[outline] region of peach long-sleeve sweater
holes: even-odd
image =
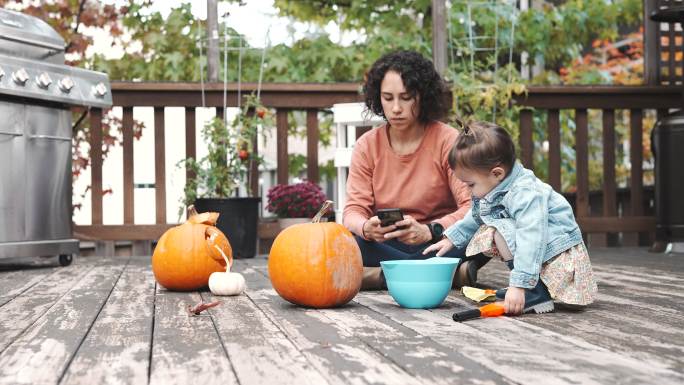
[[[343,224],[357,235],[363,236],[362,228],[365,221],[375,215],[376,209],[389,208],[400,208],[405,215],[410,215],[421,223],[438,222],[446,228],[464,217],[471,205],[471,193],[467,185],[456,178],[448,164],[448,154],[458,135],[458,131],[440,122],[432,122],[427,126],[421,143],[413,154],[397,155],[390,145],[387,125],[376,127],[359,138],[354,147],[347,184],[347,201],[343,214]]]

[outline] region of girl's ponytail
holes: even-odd
[[[511,170],[515,162],[515,146],[508,132],[503,128],[493,123],[485,122],[464,120],[457,117],[456,122],[460,129],[460,132],[449,154],[449,164],[452,169],[459,167],[470,169],[477,169],[488,170],[494,167],[500,166],[504,166],[507,172]]]

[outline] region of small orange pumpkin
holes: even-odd
[[[156,281],[167,289],[181,291],[197,290],[208,285],[209,276],[215,272],[226,271],[226,263],[220,251],[225,253],[230,264],[232,264],[232,249],[228,240],[224,234],[215,227],[219,213],[207,213],[197,214],[194,207],[190,206],[190,217],[185,223],[167,230],[159,240],[152,256],[152,268]]]
[[[317,308],[326,308],[340,306],[352,300],[360,290],[363,272],[361,252],[352,234],[342,225],[335,223],[319,223],[320,218],[333,202],[327,201],[321,210],[310,223],[294,225],[283,230],[275,239],[269,254],[268,270],[272,286],[281,297],[294,304]]]

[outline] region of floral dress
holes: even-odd
[[[593,273],[587,250],[583,242],[560,253],[543,264],[540,273],[540,277],[554,300],[571,305],[588,305],[594,301],[597,291],[597,286]],[[489,257],[493,257],[504,260],[495,243],[494,236],[496,229],[490,226],[483,225],[478,230],[469,243],[466,250],[466,256],[471,256],[481,253]]]

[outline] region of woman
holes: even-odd
[[[384,279],[380,267],[380,261],[402,259],[422,259],[434,256],[434,252],[423,256],[422,251],[433,243],[441,239],[444,229],[462,219],[470,207],[470,189],[455,177],[448,164],[448,154],[458,135],[456,130],[439,121],[447,112],[446,87],[431,61],[413,51],[400,51],[385,55],[375,62],[368,74],[364,88],[366,105],[369,111],[383,117],[388,123],[371,130],[359,138],[354,147],[347,184],[347,203],[344,210],[344,225],[355,234],[362,253],[364,268],[363,289],[384,289]],[[475,284],[477,271],[489,258],[484,257],[461,262],[454,283],[456,287]],[[400,208],[405,218],[392,225],[383,226],[376,213],[378,209]],[[465,250],[455,248],[445,256],[463,258]]]

